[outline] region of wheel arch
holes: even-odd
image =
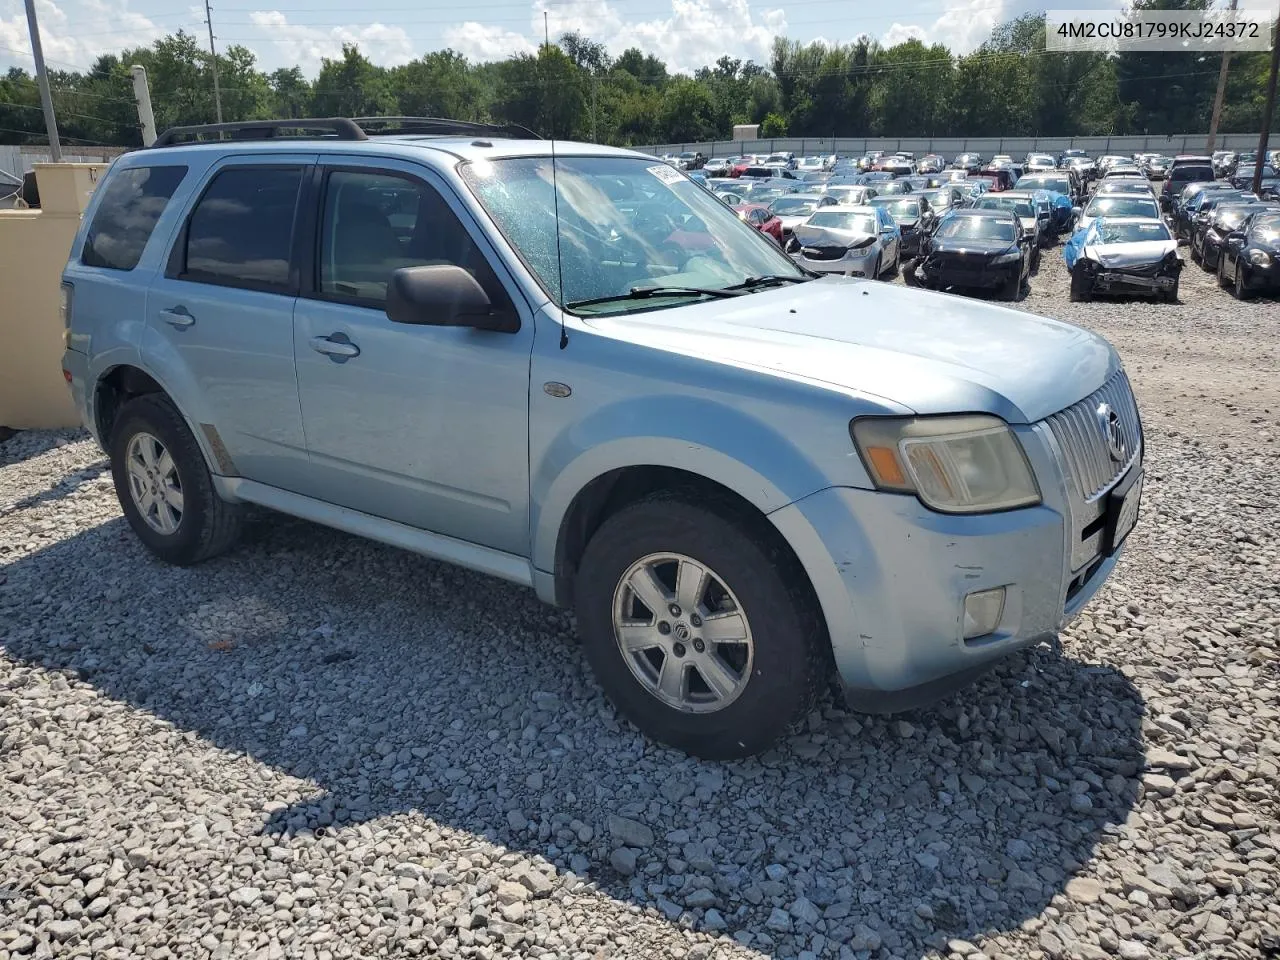
[[[140,396],[151,394],[161,394],[172,404],[186,423],[211,473],[234,476],[237,472],[214,426],[193,421],[163,378],[135,363],[122,362],[104,370],[96,380],[92,397],[92,413],[94,430],[104,449],[109,449],[111,435],[119,410],[128,402]]]

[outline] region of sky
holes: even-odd
[[[847,42],[864,33],[888,45],[912,38],[947,44],[954,52],[969,52],[986,38],[994,25],[1022,14],[1046,9],[1043,0],[698,0],[469,0],[461,8],[434,0],[365,0],[353,6],[348,0],[216,0],[212,13],[218,48],[237,42],[252,49],[264,70],[297,65],[314,78],[324,57],[340,57],[343,42],[355,42],[373,60],[389,67],[448,46],[475,60],[491,60],[534,50],[543,38],[545,12],[551,38],[573,29],[605,44],[614,56],[632,45],[661,58],[674,70],[688,73],[725,55],[767,63],[775,35],[805,41]],[[51,69],[87,69],[99,54],[143,44],[182,28],[207,41],[203,6],[189,6],[185,0],[36,0],[44,53]],[[23,0],[0,0],[0,69],[15,65],[31,69],[30,48]],[[1050,4],[1056,8],[1119,8],[1123,0],[1071,0]]]

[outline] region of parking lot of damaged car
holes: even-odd
[[[1102,333],[1119,347],[1140,398],[1149,448],[1143,515],[1116,574],[1055,647],[1033,648],[938,707],[891,718],[854,715],[829,700],[778,749],[751,761],[706,764],[651,744],[619,720],[591,681],[568,619],[510,585],[277,515],[259,517],[239,549],[199,567],[172,569],[149,555],[122,521],[102,455],[82,433],[22,433],[0,447],[0,960],[15,957],[726,957],[1253,958],[1280,952],[1280,512],[1273,486],[1280,464],[1280,303],[1235,301],[1189,263],[1177,305],[1128,300],[1070,303],[1068,277],[1055,246],[1018,308],[1074,320]]]

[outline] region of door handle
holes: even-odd
[[[359,356],[360,352],[358,346],[351,342],[342,334],[335,334],[328,337],[314,337],[310,339],[310,345],[313,350],[334,358],[347,359]],[[333,339],[339,337],[343,339]]]
[[[195,318],[186,311],[185,308],[179,307],[174,309],[160,310],[160,317],[167,323],[176,328],[186,328],[192,326],[195,322]]]

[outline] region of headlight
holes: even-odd
[[[915,494],[926,506],[944,513],[984,513],[1037,504],[1041,501],[1038,485],[1019,441],[1004,421],[988,414],[918,418],[862,418],[851,422],[851,435],[872,480],[879,490]]]
[[[1005,265],[1018,262],[1021,258],[1021,253],[1017,251],[1005,254],[994,259],[992,264],[999,265]]]
[[[1254,250],[1249,252],[1249,261],[1253,264],[1263,266],[1270,264],[1272,259],[1271,255],[1264,251],[1260,250]]]

